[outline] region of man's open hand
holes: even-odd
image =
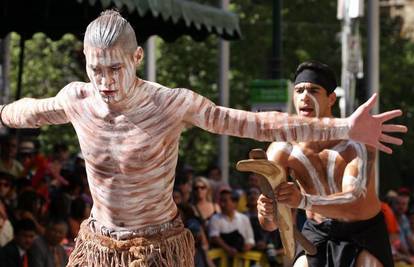
[[[390,136],[386,133],[403,133],[407,132],[407,127],[403,125],[389,124],[383,124],[386,122],[402,115],[402,110],[394,110],[375,115],[371,115],[370,113],[376,101],[377,94],[374,94],[370,99],[363,104],[348,118],[349,126],[350,126],[349,137],[354,140],[374,147],[386,153],[391,154],[393,149],[383,144],[384,143],[399,145],[403,143],[402,139]]]

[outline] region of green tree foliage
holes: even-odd
[[[395,147],[393,155],[380,154],[380,170],[381,192],[384,193],[390,189],[394,189],[398,186],[404,185],[414,189],[413,173],[414,159],[410,156],[409,152],[414,150],[414,134],[412,130],[414,109],[414,94],[413,77],[412,72],[414,68],[414,45],[413,41],[400,36],[402,21],[398,19],[393,19],[385,16],[381,17],[380,76],[380,89],[381,93],[380,97],[380,107],[382,111],[401,108],[404,114],[403,117],[393,121],[393,123],[401,123],[406,125],[409,129],[408,133],[403,136],[404,143],[402,147]]]
[[[21,94],[22,97],[44,98],[56,95],[58,91],[71,81],[84,80],[85,78],[83,63],[82,44],[74,36],[69,34],[65,35],[58,41],[53,41],[42,33],[37,33],[30,39],[25,41],[24,60]],[[59,127],[53,126],[45,126],[41,128],[38,138],[45,152],[51,151],[53,144],[61,142],[69,144],[72,151],[78,150],[78,144],[74,130],[70,123]],[[12,97],[16,96],[17,88],[17,83],[20,49],[20,36],[17,34],[12,34],[11,39],[11,63],[10,82]]]
[[[338,71],[340,67],[340,45],[336,37],[340,29],[340,24],[336,19],[336,4],[328,0],[320,1],[284,1],[283,16],[283,50],[282,69],[284,77],[291,78],[298,63],[307,59],[318,59],[333,65]],[[270,61],[272,56],[272,1],[248,0],[232,1],[231,10],[239,15],[243,35],[241,40],[231,42],[230,67],[230,107],[241,109],[250,110],[249,89],[249,84],[252,80],[269,78]],[[158,80],[162,83],[172,86],[188,87],[218,103],[217,81],[218,77],[218,46],[217,38],[211,37],[205,42],[197,43],[189,38],[182,38],[172,44],[161,43],[160,47],[162,56],[158,62]],[[217,163],[219,156],[218,137],[197,129],[190,129],[184,133],[180,151],[180,155],[184,161],[191,164],[198,170],[204,170],[211,164]],[[235,183],[244,183],[240,179],[244,176],[235,170],[235,163],[239,160],[246,158],[250,149],[255,148],[266,148],[268,144],[246,139],[230,138],[230,173]],[[325,7],[321,9],[311,8],[317,4]],[[193,152],[190,148],[197,148]]]
[[[340,22],[336,18],[336,1],[328,0],[297,0],[283,2],[283,48],[282,69],[283,77],[292,78],[296,66],[304,60],[315,59],[328,63],[334,68],[339,80],[341,63]],[[230,9],[239,15],[243,38],[230,43],[230,107],[249,110],[249,84],[252,80],[269,78],[269,70],[272,53],[272,1],[258,0],[240,0],[231,2]],[[43,34],[37,34],[26,43],[22,96],[39,97],[53,96],[67,83],[74,80],[86,80],[84,66],[81,42],[70,35],[66,35],[55,43]],[[218,81],[218,37],[212,36],[202,42],[196,42],[188,37],[181,37],[173,43],[158,42],[157,81],[169,87],[183,87],[191,89],[209,98],[215,103],[219,103]],[[414,63],[414,47],[413,43],[400,37],[400,24],[383,16],[381,20],[381,109],[386,110],[401,107],[407,116],[398,121],[409,125],[413,115],[413,91],[410,73]],[[217,163],[219,154],[218,136],[195,128],[190,128],[183,134],[180,146],[180,156],[183,162],[190,163],[198,171],[204,171],[209,165]],[[381,153],[381,190],[401,184],[401,177],[411,178],[412,159],[406,154],[413,146],[412,132],[404,137],[405,143],[404,148],[396,148],[393,157]],[[256,147],[266,148],[267,144],[247,139],[230,138],[231,175],[234,183],[243,183],[243,174],[236,172],[234,166],[238,160],[246,158],[249,150]],[[72,143],[74,148],[78,146],[71,125],[61,127],[43,127],[40,140],[45,144],[51,144],[64,140]],[[19,50],[17,34],[12,37],[12,70],[11,74],[12,88],[15,93]],[[199,0],[200,3],[217,4],[217,0]],[[405,179],[405,184],[410,184],[410,179]],[[360,25],[365,26],[366,22],[362,20]]]

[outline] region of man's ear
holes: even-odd
[[[138,66],[140,66],[144,57],[144,52],[142,48],[143,47],[138,46],[134,53],[133,57],[135,65]]]
[[[332,92],[328,97],[329,101],[329,105],[330,107],[334,106],[334,105],[336,101],[337,97],[335,92]]]

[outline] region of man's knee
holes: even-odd
[[[358,255],[356,263],[356,267],[383,267],[382,263],[374,256],[372,254],[365,250],[364,250]]]

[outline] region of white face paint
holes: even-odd
[[[304,90],[296,91],[294,95],[294,99],[296,111],[299,116],[310,117],[319,117],[320,113],[319,103],[318,102],[314,96],[309,92],[309,89],[302,89]]]
[[[118,45],[110,48],[104,49],[93,47],[85,44],[86,70],[89,78],[95,89],[98,91],[105,103],[110,104],[116,104],[127,98],[130,92],[134,87],[136,65],[134,61],[134,57],[132,53],[128,53]]]

